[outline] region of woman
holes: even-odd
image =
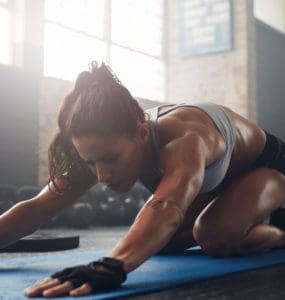
[[[50,184],[35,198],[19,203],[1,217],[1,241],[3,246],[33,231],[63,208],[70,204],[97,182],[101,182],[118,192],[127,192],[138,179],[153,193],[139,213],[127,234],[106,257],[86,265],[71,267],[40,281],[25,291],[28,297],[39,296],[51,297],[69,293],[73,297],[118,287],[126,278],[126,274],[138,267],[151,256],[159,252],[171,253],[184,250],[197,242],[206,254],[217,256],[242,255],[274,247],[285,246],[285,232],[265,222],[271,213],[283,205],[285,200],[285,144],[228,108],[209,103],[202,103],[194,105],[167,105],[151,110],[147,117],[136,101],[105,64],[93,64],[90,72],[84,72],[79,75],[74,88],[65,99],[58,116],[58,132],[50,145],[49,154]],[[15,218],[21,225],[20,229],[14,222]]]

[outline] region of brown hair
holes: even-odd
[[[48,154],[49,177],[48,181],[53,183],[58,192],[61,192],[55,183],[55,179],[63,176],[67,179],[69,186],[73,183],[86,180],[89,176],[94,176],[90,171],[87,166],[80,158],[71,141],[72,137],[78,138],[84,136],[94,135],[121,134],[127,134],[131,137],[135,134],[138,123],[145,121],[145,117],[144,112],[137,102],[132,96],[128,90],[119,80],[109,67],[103,63],[99,67],[96,62],[90,63],[90,71],[85,71],[79,74],[72,91],[66,95],[59,111],[57,119],[58,127],[57,131],[49,147]]]

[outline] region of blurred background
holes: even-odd
[[[16,202],[33,197],[46,182],[47,174],[47,150],[56,122],[57,111],[63,97],[71,88],[79,72],[86,70],[91,60],[106,61],[134,96],[154,101],[141,100],[141,105],[146,108],[165,102],[177,102],[210,101],[228,106],[285,140],[284,124],[285,100],[285,0],[279,0],[83,0],[0,0],[0,214]],[[149,195],[148,191],[138,184],[126,195],[116,195],[102,186],[94,187],[80,199],[78,203],[46,226],[66,225],[81,228],[96,224],[113,225],[128,225]],[[74,216],[83,216],[76,224]],[[110,210],[115,214],[110,216]]]

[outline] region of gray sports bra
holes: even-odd
[[[153,144],[157,157],[159,157],[160,145],[157,127],[157,119],[162,116],[180,107],[196,107],[204,111],[210,117],[217,127],[225,140],[226,147],[226,151],[221,157],[206,168],[204,179],[200,192],[200,194],[208,192],[212,190],[221,183],[225,176],[229,166],[235,142],[235,132],[232,120],[222,107],[216,104],[208,102],[202,102],[204,103],[185,104],[185,103],[173,105],[171,107],[159,112],[160,106],[150,109],[146,111],[150,118],[149,122]],[[159,165],[157,165],[152,172],[152,183],[148,183],[152,192],[154,192],[160,181],[163,176],[163,171]]]

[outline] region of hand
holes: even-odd
[[[32,286],[25,290],[25,295],[29,297],[43,296],[46,297],[54,297],[66,294],[73,296],[81,296],[97,292],[101,292],[111,290],[120,286],[120,284],[126,280],[126,274],[123,268],[121,262],[117,260],[111,259],[112,260],[120,263],[121,265],[110,265],[106,262],[110,261],[110,258],[104,258],[97,261],[89,263],[88,265],[81,265],[65,269],[37,282]]]
[[[90,294],[92,290],[90,285],[87,283],[78,288],[74,288],[73,284],[69,281],[62,283],[57,279],[50,277],[48,277],[38,281],[33,285],[25,290],[24,294],[28,297],[35,297],[39,296],[48,297],[55,297],[57,296],[69,294],[71,296],[81,296],[85,295]]]

